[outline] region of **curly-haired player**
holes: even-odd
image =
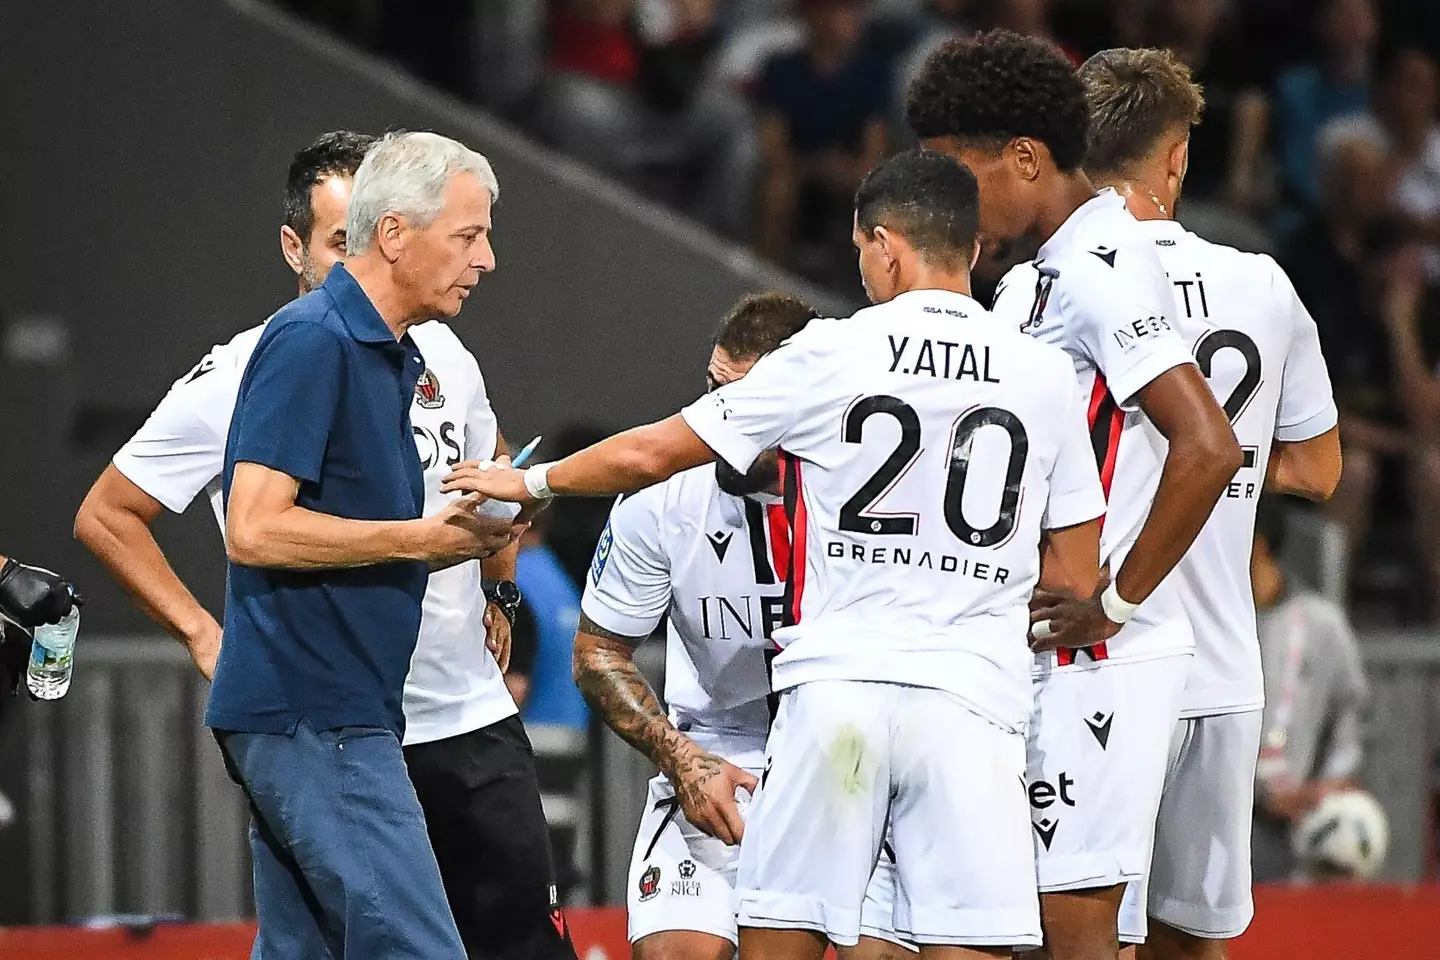
[[[1075,599],[1038,591],[1032,609],[1038,653],[1027,774],[1047,946],[1053,959],[1117,957],[1117,909],[1125,883],[1145,875],[1166,766],[1169,733],[1177,719],[1194,639],[1169,574],[1197,535],[1242,459],[1230,426],[1178,333],[1171,289],[1153,247],[1114,190],[1097,193],[1080,166],[1086,150],[1087,108],[1082,84],[1058,48],[1039,40],[998,30],[945,45],[929,58],[910,90],[906,117],[925,146],[960,159],[975,172],[981,192],[981,233],[989,242],[1027,237],[1041,244],[1035,264],[1018,268],[1001,281],[994,313],[1070,353],[1085,396],[1092,442],[1109,506],[1103,530],[1102,557],[1114,578],[1098,596]]]

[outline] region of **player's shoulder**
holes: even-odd
[[[176,380],[172,389],[193,396],[234,390],[269,323],[268,321],[242,331],[223,343],[213,344],[198,362]]]
[[[687,506],[710,500],[718,489],[716,478],[716,464],[710,463],[682,471],[631,496],[646,496],[645,504],[667,514],[684,510]]]
[[[408,332],[417,346],[424,350],[427,346],[437,350],[462,352],[469,355],[468,350],[453,329],[443,321],[435,319],[411,327]]]
[[[1190,260],[1194,260],[1200,269],[1209,268],[1220,269],[1249,281],[1258,281],[1268,285],[1285,275],[1275,259],[1268,253],[1242,250],[1236,247],[1214,241],[1186,229],[1180,229],[1152,236],[1152,242],[1162,251],[1175,250]]]
[[[992,305],[997,306],[1005,299],[1032,295],[1041,275],[1039,269],[1033,260],[1014,264],[1001,278],[996,287],[992,300]]]
[[[682,471],[660,482],[617,498],[611,512],[611,524],[623,530],[641,524],[661,529],[694,513],[696,506],[709,501],[718,489],[715,477],[716,466],[712,463]]]
[[[233,370],[237,372],[242,371],[270,323],[270,318],[265,321],[238,333],[225,342],[212,345],[201,363],[202,368],[208,364],[213,367]]]
[[[824,352],[847,340],[854,327],[850,322],[854,317],[847,319],[832,317],[817,317],[810,320],[799,330],[784,341],[776,350],[796,349],[808,352]],[[875,307],[871,306],[863,309],[853,316],[858,316]]]
[[[409,332],[413,341],[430,369],[462,374],[474,378],[480,378],[479,361],[449,325],[440,320],[431,320],[410,328]]]

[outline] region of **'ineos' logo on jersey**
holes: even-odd
[[[412,424],[417,450],[423,470],[427,470],[437,465],[443,457],[444,463],[450,466],[458,464],[462,458],[461,444],[455,435],[456,424],[446,421],[441,424],[438,434],[424,426]]]
[[[774,630],[782,624],[785,611],[784,596],[758,596],[744,595],[738,597],[708,596],[700,597],[702,635],[708,640],[729,640],[743,637],[750,640],[771,638]]]

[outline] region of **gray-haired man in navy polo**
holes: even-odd
[[[356,174],[347,221],[348,260],[318,289],[279,311],[262,334],[243,376],[227,442],[223,478],[230,566],[222,645],[206,719],[253,808],[252,848],[259,929],[252,956],[258,960],[460,958],[465,956],[401,751],[401,693],[418,632],[428,571],[493,553],[507,545],[522,528],[477,514],[478,497],[458,499],[440,514],[420,520],[425,492],[411,437],[410,403],[425,361],[405,330],[434,317],[453,316],[494,260],[488,237],[495,178],[485,158],[437,134],[390,134],[370,152]]]

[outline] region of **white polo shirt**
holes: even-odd
[[[423,603],[421,628],[403,694],[407,745],[453,737],[494,723],[517,712],[494,657],[485,646],[484,609],[479,561],[469,561],[431,574]],[[206,492],[224,536],[224,506],[220,481],[225,445],[242,375],[263,329],[263,324],[238,334],[228,343],[215,346],[196,366],[175,382],[139,431],[114,455],[113,464],[126,477],[172,512],[183,512],[202,489]],[[494,457],[498,424],[489,403],[478,362],[446,324],[432,320],[408,331],[427,362],[411,408],[413,432],[424,472],[426,516],[438,513],[453,496],[440,493],[441,479],[461,460]]]

